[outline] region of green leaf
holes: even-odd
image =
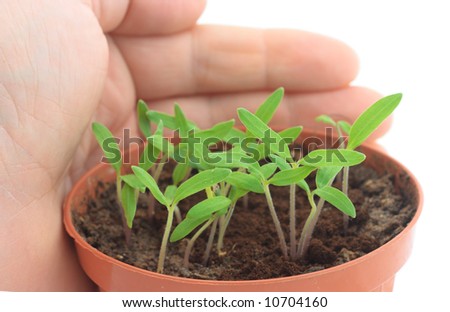
[[[165,206],[168,207],[170,203],[160,190],[156,182],[152,176],[147,172],[141,168],[136,166],[132,166],[132,169],[137,178],[148,188],[156,200]]]
[[[194,133],[195,137],[200,139],[205,145],[209,146],[216,143],[220,141],[225,141],[229,132],[230,132],[233,127],[235,123],[234,119],[231,120],[219,123],[213,126],[212,128],[205,130],[198,131]]]
[[[230,168],[248,168],[251,164],[256,163],[254,159],[243,152],[235,151],[233,149],[229,151],[225,151],[208,153],[208,157],[205,160],[210,164],[215,167]]]
[[[249,142],[251,143],[246,144],[247,149],[247,153],[255,155],[255,160],[261,160],[265,158],[271,154],[270,145],[264,142],[260,143],[253,143]],[[288,145],[292,144],[297,138],[300,134],[302,130],[302,127],[295,127],[284,130],[278,134],[285,142]]]
[[[173,158],[174,152],[174,147],[172,143],[161,135],[160,135],[155,134],[149,137],[148,138],[148,144],[149,144],[153,146],[158,150],[162,151],[163,154],[167,155],[172,158]]]
[[[238,188],[233,186],[230,191],[228,198],[234,203],[242,197],[246,195],[249,191]]]
[[[347,148],[351,150],[355,149],[365,141],[381,124],[395,109],[399,104],[403,95],[399,93],[387,96],[381,99],[372,105],[365,111],[359,116],[352,126],[349,133],[349,138]]]
[[[316,184],[317,188],[321,188],[328,185],[331,185],[335,178],[337,174],[341,171],[343,167],[341,166],[333,166],[329,167],[322,167],[318,169],[316,176]]]
[[[258,180],[255,176],[248,174],[247,174],[240,172],[232,172],[226,179],[225,181],[233,186],[234,186],[243,190],[250,191],[256,193],[264,193],[264,190],[261,184],[260,180]]]
[[[161,153],[161,151],[153,146],[152,144],[148,143],[144,146],[144,150],[140,157],[139,163],[139,167],[147,171],[156,163]]]
[[[165,127],[172,130],[177,130],[178,126],[174,116],[159,112],[150,110],[146,113],[149,120],[154,123],[158,125],[161,120],[163,122]],[[198,129],[198,128],[193,122],[189,121],[188,120],[189,130]]]
[[[116,173],[120,175],[120,171],[122,162],[122,158],[119,146],[116,141],[109,129],[100,123],[94,122],[92,125],[92,130],[97,141],[102,150],[104,155],[107,160],[112,166],[115,169]]]
[[[129,175],[122,175],[121,178],[123,181],[131,187],[138,190],[143,193],[144,192],[146,187],[136,176],[132,174],[127,174]]]
[[[315,118],[317,119],[314,119],[318,122],[321,122],[335,127],[336,125],[336,123],[330,116],[326,115],[321,115]]]
[[[204,170],[213,168],[213,166],[208,163],[207,159],[209,151],[206,145],[200,144],[196,139],[192,137],[188,137],[181,142],[175,146],[174,155],[174,159],[179,163],[186,164],[193,168],[200,170]]]
[[[271,158],[280,170],[287,170],[292,168],[292,167],[288,162],[287,164],[286,160],[276,155],[270,155],[269,157]],[[309,193],[311,192],[308,184],[303,180],[297,182],[297,185],[306,192]]]
[[[180,139],[182,140],[188,137],[189,130],[190,130],[187,118],[186,118],[184,113],[179,105],[176,103],[174,108],[175,112],[175,119],[179,133]]]
[[[157,126],[157,128],[154,133],[155,136],[163,136],[164,124],[165,123],[161,120],[160,120]]]
[[[302,189],[309,194],[311,193],[311,191],[309,186],[305,180],[304,180],[297,182],[297,186],[298,186]]]
[[[307,166],[315,167],[336,166],[353,166],[359,164],[365,160],[365,155],[359,152],[343,149],[319,149],[309,153],[299,161],[299,164]]]
[[[171,243],[176,242],[182,239],[188,235],[196,228],[211,218],[210,216],[206,216],[208,217],[193,219],[185,219],[177,225],[175,229],[173,231],[170,237],[170,241]]]
[[[219,211],[227,207],[231,204],[231,200],[224,196],[216,196],[211,198],[206,199],[190,208],[186,215],[186,218],[190,218],[194,219],[199,218],[210,217],[214,213]]]
[[[268,124],[272,118],[276,111],[283,98],[284,94],[284,88],[280,87],[271,94],[265,101],[257,110],[255,114],[263,123]]]
[[[345,214],[353,218],[357,217],[356,216],[356,211],[354,206],[350,199],[341,191],[333,187],[329,186],[325,186],[325,187],[317,189],[312,193],[317,195],[341,211]]]
[[[292,168],[293,167],[282,158],[276,155],[270,155],[269,157],[271,158],[281,171],[282,170],[287,170]],[[297,183],[298,186],[302,189],[308,193],[310,193],[311,192],[309,186],[306,182],[307,181],[302,180]]]
[[[348,122],[344,121],[340,121],[337,123],[340,128],[344,133],[348,135],[350,132],[351,126]]]
[[[133,222],[135,216],[137,204],[137,198],[135,189],[128,184],[125,184],[122,189],[121,194],[121,203],[124,210],[125,220],[126,218],[127,225],[131,230]]]
[[[256,161],[258,161],[264,159],[270,152],[270,146],[268,146],[262,143],[257,143],[254,139],[251,143],[247,137],[246,141],[243,141],[242,147],[242,151],[244,152],[251,157]]]
[[[288,128],[280,132],[279,133],[280,136],[285,140],[286,144],[290,145],[291,144],[297,140],[301,133],[303,129],[303,127],[299,126],[295,127]]]
[[[198,192],[214,185],[222,181],[224,181],[231,172],[231,170],[223,168],[216,168],[203,171],[193,176],[189,179],[182,183],[178,188],[174,197],[174,202],[175,204],[187,197]]]
[[[223,136],[223,141],[232,145],[238,144],[243,141],[246,137],[245,133],[242,131],[235,128],[232,128],[227,134]]]
[[[304,180],[308,175],[317,168],[311,167],[301,166],[303,167],[294,168],[281,171],[277,172],[267,183],[277,186],[285,186],[289,185],[296,184],[300,181]]]
[[[257,162],[256,162],[252,164],[247,168],[246,168],[249,172],[251,174],[258,178],[259,180],[264,181],[266,180],[263,173],[262,173],[260,164]]]
[[[147,105],[143,100],[139,100],[138,103],[137,108],[137,112],[139,128],[142,133],[145,137],[149,137],[151,135],[151,131],[150,122],[146,114],[149,110]]]
[[[260,167],[259,169],[261,173],[265,180],[266,180],[273,175],[277,168],[277,165],[273,163],[269,163]]]
[[[274,154],[270,154],[272,155],[269,155],[269,158],[277,165],[280,170],[284,170],[291,169],[292,167],[285,159],[280,157],[280,156]]]
[[[273,175],[277,168],[276,164],[272,163],[269,163],[262,166],[260,166],[258,162],[256,162],[252,164],[247,168],[249,172],[259,180],[262,181],[267,181],[268,178]]]
[[[165,190],[164,195],[168,200],[169,201],[173,201],[177,188],[177,186],[173,185],[168,185]]]
[[[181,163],[177,163],[173,172],[172,177],[174,185],[177,185],[182,182],[190,170],[191,169],[189,165],[187,164]]]
[[[288,160],[292,160],[288,145],[286,143],[281,137],[281,136],[266,125],[266,124],[253,114],[247,110],[243,108],[239,108],[238,111],[239,118],[246,128],[251,133],[258,138],[262,140],[263,143],[268,144],[271,153],[276,154]],[[267,142],[270,140],[272,142]]]
[[[187,236],[197,227],[212,217],[213,214],[222,210],[226,208],[231,204],[231,200],[223,196],[219,196],[215,197],[206,199],[192,207],[188,212],[185,219],[176,227],[172,233],[170,238],[170,242],[175,242]]]

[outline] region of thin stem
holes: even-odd
[[[189,262],[189,258],[194,244],[197,239],[209,226],[212,222],[213,222],[214,218],[210,218],[194,235],[189,241],[189,242],[186,248],[184,256],[183,265],[186,268],[188,268]]]
[[[285,239],[284,234],[281,227],[280,222],[277,216],[273,202],[270,191],[269,186],[267,183],[263,183],[264,193],[265,193],[271,215],[275,226],[276,230],[280,243],[280,247],[282,251],[284,258],[288,258],[287,246],[286,243]]]
[[[212,248],[215,235],[219,218],[217,217],[216,216],[212,225],[209,237],[205,251],[203,259],[203,265],[206,266],[209,259]]]
[[[116,176],[116,190],[118,202],[120,203],[122,202],[121,189],[121,177],[120,173],[117,173]]]
[[[227,212],[226,216],[221,216],[219,220],[219,230],[217,246],[217,251],[219,256],[221,256],[225,254],[222,250],[223,247],[225,234],[230,221],[234,211],[237,202],[233,202],[230,206]],[[232,185],[228,183],[224,182],[223,187],[221,188],[223,197],[224,196],[228,196],[229,193]],[[246,170],[243,168],[239,168],[237,172],[242,172]]]
[[[342,192],[347,196],[348,196],[348,192],[349,174],[349,167],[344,167],[343,172],[342,188]],[[343,214],[343,221],[344,233],[346,234],[348,230],[349,217],[345,214]]]
[[[174,213],[174,207],[170,206],[168,207],[167,208],[168,212],[167,221],[162,241],[160,251],[157,268],[157,273],[163,273],[167,247],[169,237],[172,226]]]
[[[226,196],[228,195],[232,185],[228,183],[225,183],[225,186],[223,190],[223,195]]]
[[[181,223],[182,219],[181,213],[179,208],[176,204],[174,207],[174,211],[175,217],[177,224]]]
[[[217,252],[219,256],[224,253],[221,251],[223,247],[223,241],[226,229],[225,224],[225,216],[220,216],[219,221],[219,231],[217,245]]]
[[[158,184],[158,182],[161,174],[164,167],[166,161],[167,161],[168,157],[167,155],[163,155],[163,156],[158,164],[156,170],[154,165],[150,168],[152,176]],[[149,218],[150,221],[153,221],[155,213],[155,200],[152,194],[150,194],[148,207],[147,210],[147,214]]]
[[[116,188],[117,198],[120,209],[120,213],[122,222],[122,226],[125,239],[127,247],[128,245],[129,247],[131,240],[131,230],[128,226],[125,215],[125,212],[123,208],[122,201],[121,188],[122,182],[120,172],[117,172],[116,177]]]
[[[222,195],[226,196],[228,195],[230,190],[232,186],[231,184],[227,183],[225,183],[225,187],[223,191]],[[239,172],[245,172],[245,168],[240,168],[236,171]],[[247,200],[247,204],[245,204],[245,197],[244,200],[244,207],[247,207],[248,205],[248,197]]]
[[[222,219],[221,221],[219,229],[219,234],[217,246],[217,249],[219,256],[223,254],[222,250],[223,246],[223,243],[226,231],[234,211],[237,202],[233,202],[228,210],[228,211],[222,223]],[[223,217],[222,215],[221,218]]]
[[[209,187],[208,186],[205,190],[207,197],[207,198],[211,198],[215,197],[215,195],[211,188]]]
[[[308,199],[311,206],[311,210],[303,228],[298,245],[297,252],[297,258],[303,259],[305,256],[311,240],[313,232],[319,216],[320,212],[314,201],[312,193],[308,193]],[[323,208],[323,203],[319,206]]]
[[[248,194],[245,194],[243,197],[243,203],[244,209],[248,209],[248,205],[249,201]]]
[[[342,180],[342,192],[348,197],[349,167],[344,167],[343,171]],[[342,137],[343,135],[341,129],[338,124],[337,126],[336,126],[339,137],[339,148],[346,148],[345,143]],[[344,233],[347,233],[348,229],[349,218],[347,214],[343,214],[343,223]],[[340,179],[340,175],[338,178]]]
[[[290,208],[289,212],[290,226],[290,255],[291,259],[295,259],[296,255],[296,204],[295,200],[296,194],[296,185],[291,183],[290,188]]]
[[[237,202],[233,202],[230,207],[229,211],[226,216],[225,221],[225,226],[224,224],[225,230],[226,230],[228,226],[235,209],[236,203]]]
[[[222,181],[221,181],[219,185],[220,185],[220,193],[222,196],[226,196],[227,192],[226,187],[226,182]]]
[[[131,228],[129,228],[123,211],[122,209],[121,214],[122,223],[123,231],[124,235],[126,244],[128,246],[130,246],[131,240]]]
[[[165,164],[168,159],[168,155],[163,155],[163,156],[160,160],[156,167],[156,169],[154,173],[153,177],[156,182],[158,182],[163,169]]]
[[[336,128],[338,133],[339,143],[338,148],[345,148],[345,140],[343,138],[343,134],[341,129],[339,125],[336,125]],[[338,181],[342,181],[343,177],[342,171],[340,171],[337,176],[336,178]]]

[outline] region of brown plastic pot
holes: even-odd
[[[101,291],[257,291],[392,291],[396,273],[407,260],[411,253],[415,226],[421,212],[423,200],[422,190],[418,182],[408,169],[398,162],[379,150],[364,146],[360,148],[367,156],[365,164],[380,172],[391,172],[395,178],[395,187],[405,195],[410,197],[414,204],[410,209],[417,209],[414,217],[404,230],[384,245],[366,255],[343,264],[316,272],[287,277],[260,280],[238,281],[209,281],[184,278],[155,273],[128,265],[102,253],[87,243],[75,229],[72,220],[72,213],[84,214],[86,210],[85,199],[89,196],[93,196],[95,187],[98,181],[114,181],[115,177],[114,170],[107,164],[100,164],[85,174],[74,187],[66,199],[64,207],[64,222],[68,233],[74,240],[80,263],[88,276],[98,285]],[[137,154],[136,148],[131,154]],[[314,136],[321,138],[320,134]],[[303,133],[302,138],[307,137]]]

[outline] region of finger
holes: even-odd
[[[115,32],[120,34],[135,35],[158,35],[176,33],[193,27],[205,8],[206,0],[169,0],[131,0],[126,16]]]
[[[116,42],[121,50],[132,74],[136,87],[138,97],[151,99],[199,93],[220,93],[242,91],[271,90],[283,85],[288,91],[312,91],[336,89],[344,86],[354,79],[357,72],[358,63],[354,52],[347,46],[336,40],[315,34],[293,30],[264,30],[217,26],[198,26],[191,31],[164,37],[140,38],[122,37],[116,38]]]
[[[380,98],[380,94],[370,89],[359,87],[348,87],[343,89],[324,92],[302,93],[287,93],[270,124],[275,128],[285,128],[291,126],[302,125],[305,129],[318,130],[323,129],[326,125],[315,122],[315,118],[322,114],[332,115],[342,120],[352,122],[368,107]],[[238,94],[224,94],[212,96],[177,97],[158,101],[148,102],[151,109],[173,114],[173,102],[179,103],[189,118],[195,122],[202,128],[206,128],[217,122],[235,118],[239,124],[236,112],[237,107],[244,107],[254,112],[270,93],[268,92],[249,92]],[[390,118],[381,125],[371,138],[373,140],[383,135],[389,129],[391,122]]]
[[[186,0],[113,0],[91,0],[91,6],[102,27],[105,32],[115,31],[117,33],[129,35],[157,35],[174,33],[191,28],[195,23],[203,11],[207,0],[198,0],[194,1]],[[90,0],[83,0],[88,2]]]

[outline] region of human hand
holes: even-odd
[[[171,111],[173,101],[179,102],[189,117],[203,126],[233,117],[237,106],[256,106],[274,89],[284,85],[287,95],[274,123],[311,125],[315,116],[335,111],[352,120],[367,106],[379,97],[377,93],[363,88],[349,87],[357,72],[357,60],[352,51],[343,44],[328,38],[300,31],[284,30],[262,30],[215,26],[193,26],[204,8],[204,1],[124,0],[111,1],[103,0],[19,0],[0,2],[1,25],[0,32],[0,236],[0,290],[88,290],[92,286],[80,269],[70,242],[65,234],[62,223],[61,208],[64,197],[75,180],[98,160],[98,150],[89,127],[92,120],[101,122],[118,134],[125,127],[136,133],[135,103],[137,98],[144,98],[154,110]]]

